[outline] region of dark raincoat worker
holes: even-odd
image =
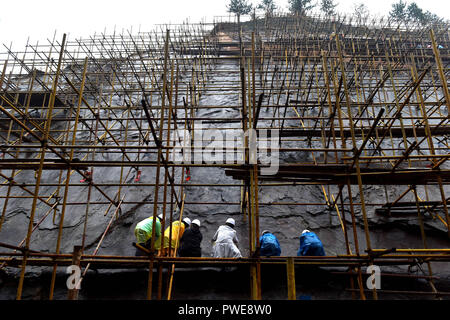
[[[201,257],[201,244],[203,236],[200,231],[200,220],[196,219],[192,221],[192,222],[189,228],[186,229],[183,234],[180,241],[180,247],[178,253],[180,257]]]

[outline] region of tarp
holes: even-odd
[[[276,236],[271,233],[266,233],[260,237],[260,255],[263,256],[280,256],[281,254],[281,248]]]
[[[322,243],[318,237],[314,232],[305,232],[307,233],[303,233],[300,237],[300,247],[297,253],[297,256],[325,256],[324,248]]]

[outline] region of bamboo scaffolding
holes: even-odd
[[[397,25],[388,20],[356,21],[347,16],[337,16],[333,20],[320,16],[303,17],[278,14],[268,17],[254,14],[250,21],[235,23],[224,17],[215,17],[212,23],[159,25],[152,31],[101,33],[73,41],[64,36],[60,43],[55,36],[46,43],[28,44],[19,52],[5,46],[0,55],[0,237],[7,227],[9,214],[20,200],[27,204],[30,213],[27,230],[19,244],[0,243],[8,252],[0,252],[0,267],[19,267],[20,271],[16,298],[21,300],[27,266],[46,266],[52,269],[49,300],[54,296],[57,267],[76,264],[84,268],[83,278],[91,265],[97,268],[148,268],[147,299],[162,299],[165,285],[168,299],[175,298],[174,272],[178,266],[243,265],[248,268],[251,299],[263,299],[264,266],[272,264],[286,266],[287,298],[296,299],[296,266],[305,265],[347,267],[352,298],[368,299],[367,293],[372,292],[373,299],[390,294],[430,295],[437,299],[449,294],[438,289],[431,264],[450,262],[449,248],[429,248],[424,224],[429,218],[442,225],[450,240],[449,196],[450,170],[448,166],[450,125],[449,112],[450,37],[447,23],[430,25],[428,29],[412,23]],[[163,214],[162,229],[181,218],[177,211],[200,205],[235,206],[248,233],[247,256],[241,259],[182,258],[175,256],[155,255],[155,227],[150,248],[144,257],[98,255],[102,243],[122,216],[122,211],[133,205],[134,210],[145,205],[151,206],[154,224],[159,212]],[[319,206],[336,213],[345,246],[340,254],[323,257],[259,257],[260,218],[278,206]],[[281,163],[276,175],[263,174],[261,161],[252,162],[250,135],[241,146],[230,147],[226,137],[220,150],[233,155],[234,162],[193,161],[206,152],[217,151],[216,147],[196,145],[195,137],[200,131],[200,120],[206,133],[255,130],[257,137],[268,143],[269,137],[262,137],[265,130],[279,130],[278,146],[260,148],[288,159],[294,153],[302,158]],[[431,292],[365,289],[362,268],[371,265],[424,265],[428,266],[420,277],[428,281]],[[417,220],[423,248],[375,248],[369,215],[382,214],[391,217],[402,212]],[[317,187],[322,198],[314,203],[299,198],[287,201],[264,201],[263,193],[277,186],[302,190],[306,186]],[[82,228],[81,241],[72,252],[64,252],[65,218],[80,210]],[[211,187],[226,191],[239,187],[240,199],[213,201],[190,198],[189,190],[206,190]],[[34,248],[32,239],[50,219],[57,227],[55,248]],[[186,181],[191,171],[206,168],[223,173],[235,182]],[[98,208],[105,216],[113,212],[100,236],[90,234],[92,208]],[[369,185],[382,186],[385,196],[373,202],[366,198]],[[145,198],[137,200],[128,198],[138,188],[145,188]],[[70,191],[82,189],[87,195],[73,200]],[[175,162],[171,155],[182,152],[183,162]],[[164,267],[168,270],[167,284],[162,283]],[[361,224],[365,242],[360,239],[358,220]],[[77,299],[77,290],[68,292],[71,299]],[[88,245],[86,239],[96,237],[95,243]],[[388,188],[398,188],[395,194],[390,193]],[[187,152],[183,140],[192,148]],[[115,173],[102,176],[108,169]]]

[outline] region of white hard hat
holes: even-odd
[[[267,234],[265,233],[270,233],[270,231],[268,230],[264,230],[262,233],[262,235]]]
[[[189,225],[191,224],[191,220],[187,217],[183,219],[183,223],[184,222]]]
[[[226,223],[228,223],[234,226],[235,226],[235,220],[232,218],[228,218],[226,221]]]
[[[161,221],[163,218],[163,214],[159,214],[158,217]]]
[[[197,219],[196,219],[192,221],[192,224],[194,224],[198,226],[199,228],[200,226],[200,221]]]
[[[310,231],[306,229],[304,230],[303,230],[302,234],[310,232]]]

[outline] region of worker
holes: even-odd
[[[174,256],[175,251],[179,246],[180,239],[183,235],[186,228],[190,226],[191,220],[186,217],[181,222],[177,220],[173,222],[171,226],[167,227],[164,233],[164,240],[163,246],[162,255],[167,256]],[[169,250],[169,245],[170,247],[170,253]],[[170,237],[170,242],[168,241]]]
[[[212,240],[213,244],[213,257],[218,258],[238,258],[242,257],[241,253],[237,246],[238,240],[236,233],[234,229],[235,225],[235,220],[232,218],[227,218],[225,225],[220,226],[216,232]]]
[[[139,167],[135,167],[136,173],[136,174],[134,182],[139,182],[141,177],[141,170],[139,170]]]
[[[92,180],[92,171],[89,171],[85,170],[84,173],[85,176],[80,181],[80,183],[89,182],[93,181]]]
[[[189,228],[186,229],[181,238],[179,252],[178,252],[180,257],[201,257],[201,244],[203,236],[200,231],[200,222],[198,219],[194,219],[191,224]]]
[[[267,230],[264,230],[260,238],[260,255],[263,256],[280,256],[281,254],[281,250],[280,245],[275,235],[271,233]]]
[[[138,244],[143,247],[150,250],[151,248],[151,243],[153,228],[153,216],[150,217],[139,222],[136,226],[134,231],[136,239]],[[160,241],[161,231],[161,224],[160,220],[162,219],[162,213],[156,218],[155,239],[155,245],[158,240]],[[136,250],[136,255],[142,255],[142,250]],[[155,250],[159,250],[156,245],[154,247]]]
[[[325,254],[322,242],[319,238],[315,233],[305,229],[302,233],[300,237],[300,246],[298,252],[297,251],[297,256],[325,256]]]

